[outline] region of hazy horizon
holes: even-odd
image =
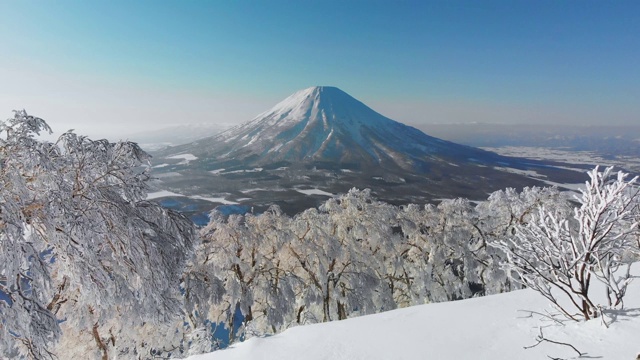
[[[414,125],[429,123],[472,123],[592,125],[636,125],[640,117],[640,71],[636,61],[640,56],[640,23],[633,18],[640,8],[638,2],[474,1],[427,2],[333,1],[296,3],[288,1],[252,2],[199,2],[137,1],[85,2],[68,0],[59,2],[29,1],[1,2],[0,42],[4,50],[0,62],[0,117],[9,118],[13,109],[23,109],[48,121],[57,133],[73,128],[81,134],[109,136],[186,123],[212,123],[227,126],[250,120],[297,90],[316,85],[329,85],[338,87],[391,119]]]

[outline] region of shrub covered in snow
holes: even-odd
[[[603,307],[614,308],[623,306],[623,298],[631,278],[628,270],[621,275],[617,270],[623,266],[629,268],[632,260],[640,254],[638,223],[640,191],[636,185],[637,177],[626,181],[627,174],[620,172],[613,174],[613,168],[609,167],[600,173],[597,168],[589,173],[590,178],[580,196],[574,199],[579,203],[569,214],[556,206],[538,206],[527,221],[518,222],[515,227],[514,235],[491,243],[506,254],[505,268],[514,274],[514,279],[535,290],[551,301],[564,315],[573,320],[583,319],[588,320],[599,316]],[[592,281],[600,281],[606,285],[608,303],[604,305],[596,303],[592,298]]]

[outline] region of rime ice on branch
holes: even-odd
[[[145,201],[149,166],[147,154],[132,142],[111,143],[105,140],[94,141],[70,132],[63,134],[56,143],[40,141],[34,137],[42,131],[50,131],[48,125],[41,119],[18,110],[13,117],[0,125],[0,294],[0,310],[2,317],[0,328],[0,354],[5,357],[49,358],[54,350],[61,357],[66,350],[57,340],[81,335],[86,337],[87,349],[69,349],[75,357],[91,358],[132,351],[143,341],[147,342],[146,352],[155,346],[137,334],[145,324],[169,324],[181,314],[180,278],[186,259],[190,256],[194,234],[192,224],[181,215]]]
[[[627,174],[620,172],[613,174],[613,168],[609,167],[601,172],[596,168],[589,173],[590,178],[580,196],[574,198],[579,204],[571,214],[560,211],[557,207],[539,206],[528,221],[516,223],[514,236],[493,242],[494,246],[504,251],[506,255],[505,269],[513,273],[514,279],[542,294],[567,317],[574,320],[587,320],[600,316],[603,305],[596,303],[593,299],[591,287],[593,281],[600,281],[606,286],[608,302],[604,307],[622,307],[626,288],[631,280],[628,269],[632,260],[640,254],[638,223],[639,190],[636,184],[638,177],[626,181]],[[621,273],[617,270],[626,265],[628,271]]]

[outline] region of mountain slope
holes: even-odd
[[[427,172],[431,163],[447,158],[458,161],[497,160],[495,154],[431,137],[414,128],[386,118],[336,87],[312,87],[296,92],[268,111],[258,116],[253,120],[208,139],[177,147],[170,151],[199,153],[202,157],[215,158],[220,162],[227,160],[241,161],[246,165],[263,165],[276,162],[322,162],[340,164],[358,168],[377,166],[402,169],[409,172],[420,173]]]
[[[259,209],[278,203],[287,213],[294,213],[319,204],[328,195],[346,192],[352,187],[370,188],[378,199],[396,204],[432,202],[442,198],[465,197],[476,200],[485,199],[488,193],[506,187],[543,186],[550,180],[556,183],[581,183],[584,179],[584,173],[553,167],[553,163],[506,157],[490,152],[434,138],[414,128],[386,118],[336,87],[312,87],[297,92],[252,120],[216,135],[187,144],[169,148],[154,154],[159,188],[181,194],[185,197],[217,198]],[[207,210],[211,208],[199,203],[194,211]],[[191,201],[182,207],[193,207]]]

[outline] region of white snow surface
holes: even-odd
[[[543,297],[529,289],[496,295],[453,302],[429,304],[396,310],[374,315],[327,323],[295,327],[275,336],[250,339],[226,349],[207,354],[192,356],[189,360],[301,359],[312,360],[349,359],[355,360],[422,359],[451,360],[476,359],[499,360],[535,360],[552,358],[573,359],[595,358],[617,360],[634,360],[640,352],[640,280],[636,279],[629,286],[625,302],[625,309],[612,314],[614,318],[607,329],[598,319],[580,323],[567,322],[562,326],[525,311],[544,312],[551,309]],[[569,347],[545,342],[528,350],[523,348],[535,344],[541,326],[546,339],[569,343],[585,354],[582,358]],[[640,264],[635,264],[632,273],[640,274]]]
[[[167,173],[162,173],[154,174],[154,177],[158,179],[168,178],[173,177],[183,176],[181,173],[177,172],[165,172]]]
[[[376,164],[382,162],[399,162],[403,167],[414,166],[412,159],[423,159],[428,154],[455,151],[468,152],[468,148],[442,142],[429,136],[414,128],[394,121],[380,114],[338,88],[327,86],[314,86],[297,92],[275,105],[272,109],[260,114],[250,121],[239,125],[207,140],[185,145],[179,152],[200,154],[206,146],[208,155],[215,154],[218,159],[231,158],[238,160],[252,158],[251,163],[258,166],[270,162],[284,161],[292,162],[312,160],[339,161],[346,163],[364,162]]]
[[[199,159],[194,155],[192,154],[177,154],[179,155],[174,155],[166,157],[169,159],[182,159],[184,160],[177,164],[179,165],[187,164],[191,161]]]
[[[214,172],[215,171],[219,171],[217,170],[211,171],[211,173],[216,174],[228,174],[247,173],[252,173],[259,172],[263,171],[263,168],[255,168],[248,170],[243,169],[243,170],[224,171]]]
[[[539,160],[554,160],[572,164],[584,164],[606,166],[617,166],[630,171],[640,171],[640,159],[636,156],[628,156],[620,155],[613,158],[609,157],[604,157],[593,151],[580,151],[552,148],[517,146],[506,146],[504,147],[483,147],[482,149],[500,154],[506,156],[521,157]],[[566,167],[556,166],[554,167],[581,172],[585,171],[583,167],[574,167],[568,166]]]
[[[315,188],[311,189],[294,189],[298,192],[307,195],[320,195],[332,197],[336,195],[331,193]]]
[[[189,161],[195,160],[198,158],[192,154],[179,154],[177,155],[169,156],[166,158],[175,159],[183,159]]]
[[[207,197],[198,195],[190,196],[190,198],[194,199],[198,199],[216,203],[221,203],[227,205],[231,205],[238,204],[237,202],[229,201],[222,197]]]
[[[151,192],[147,194],[147,200],[155,199],[165,197],[187,197],[193,199],[203,200],[211,202],[224,204],[227,205],[233,205],[239,203],[227,200],[223,197],[210,197],[195,195],[188,196],[181,194],[165,190],[160,190],[162,191]]]
[[[164,190],[163,190],[155,192],[151,192],[147,194],[147,200],[155,199],[157,198],[173,196],[174,197],[181,197],[185,195],[178,194],[170,191]]]

